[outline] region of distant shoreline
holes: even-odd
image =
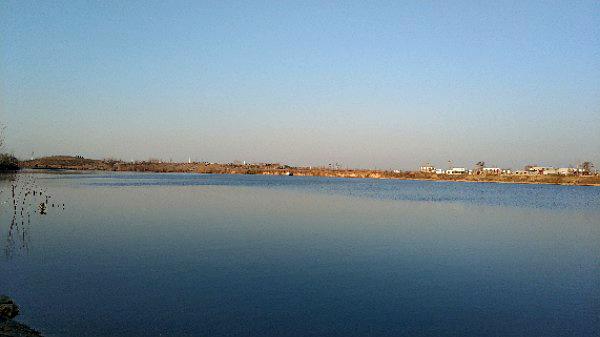
[[[503,174],[459,175],[452,175],[429,173],[413,171],[395,171],[360,169],[339,169],[304,167],[295,167],[279,164],[249,164],[233,163],[229,164],[211,163],[180,163],[140,162],[130,163],[118,161],[86,159],[81,157],[59,156],[54,156],[20,162],[21,168],[32,169],[61,170],[94,171],[141,172],[172,173],[235,174],[248,175],[312,176],[339,178],[364,178],[455,182],[478,182],[524,184],[545,184],[575,186],[600,186],[600,175],[579,176],[575,175],[542,175],[538,174],[526,175]]]

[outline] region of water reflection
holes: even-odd
[[[60,208],[60,204],[52,201],[52,197],[48,192],[46,187],[39,183],[33,174],[11,173],[7,174],[0,174],[0,194],[2,198],[1,208],[3,213],[7,211],[11,213],[10,219],[6,233],[6,237],[4,241],[4,254],[6,258],[12,258],[17,252],[29,252],[31,221],[32,213],[37,213],[40,215],[46,215],[49,208]],[[6,190],[10,191],[5,195]],[[64,202],[61,208],[64,209]]]
[[[0,259],[0,288],[27,309],[27,322],[54,336],[107,336],[106,323],[126,329],[110,331],[110,336],[269,336],[286,337],[309,336],[594,336],[598,326],[600,240],[598,189],[497,185],[406,183],[388,181],[328,180],[295,177],[277,178],[268,177],[144,175],[134,180],[131,174],[99,175],[35,175],[38,184],[51,191],[45,216],[36,211],[40,202],[47,202],[38,187],[29,207],[33,240],[29,254],[10,260]],[[518,200],[541,200],[519,203],[520,207],[497,206],[491,202],[470,201],[496,191],[504,206]],[[7,222],[12,214],[11,183],[2,184],[11,214],[0,214]],[[57,199],[69,201],[70,212],[56,212]],[[433,201],[404,200],[413,193],[417,199],[430,194]],[[456,201],[439,202],[447,196],[455,197]],[[111,184],[96,184],[110,179]],[[133,181],[123,185],[118,180]]]

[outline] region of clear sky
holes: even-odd
[[[0,118],[7,126],[7,149],[22,157],[56,154],[79,154],[95,158],[114,157],[126,160],[153,157],[182,161],[188,159],[215,161],[267,161],[314,165],[338,162],[345,166],[411,169],[426,161],[445,166],[448,160],[469,168],[479,159],[498,166],[518,168],[530,163],[564,166],[588,159],[600,166],[600,1],[392,1],[388,2],[278,1],[265,2],[195,1],[11,1],[0,1]]]

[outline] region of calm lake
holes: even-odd
[[[8,238],[13,211],[10,180],[1,181],[0,243],[4,253],[0,259],[0,293],[10,295],[21,307],[20,320],[50,336],[483,336],[600,336],[600,187],[466,183],[357,179],[223,175],[118,173],[24,174],[17,179],[49,194],[54,205],[44,216],[36,212],[38,202],[27,202],[25,213]]]

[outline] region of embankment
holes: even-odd
[[[39,169],[122,171],[137,172],[160,172],[164,173],[177,172],[212,174],[241,174],[274,175],[313,176],[327,177],[389,179],[445,181],[536,184],[582,185],[589,186],[600,186],[600,175],[587,175],[583,176],[569,175],[502,175],[492,174],[470,175],[439,175],[432,173],[409,171],[402,172],[382,170],[354,169],[337,169],[298,167],[278,164],[245,164],[195,163],[128,162],[112,160],[101,160],[85,159],[80,157],[55,156],[20,162],[21,168]]]

